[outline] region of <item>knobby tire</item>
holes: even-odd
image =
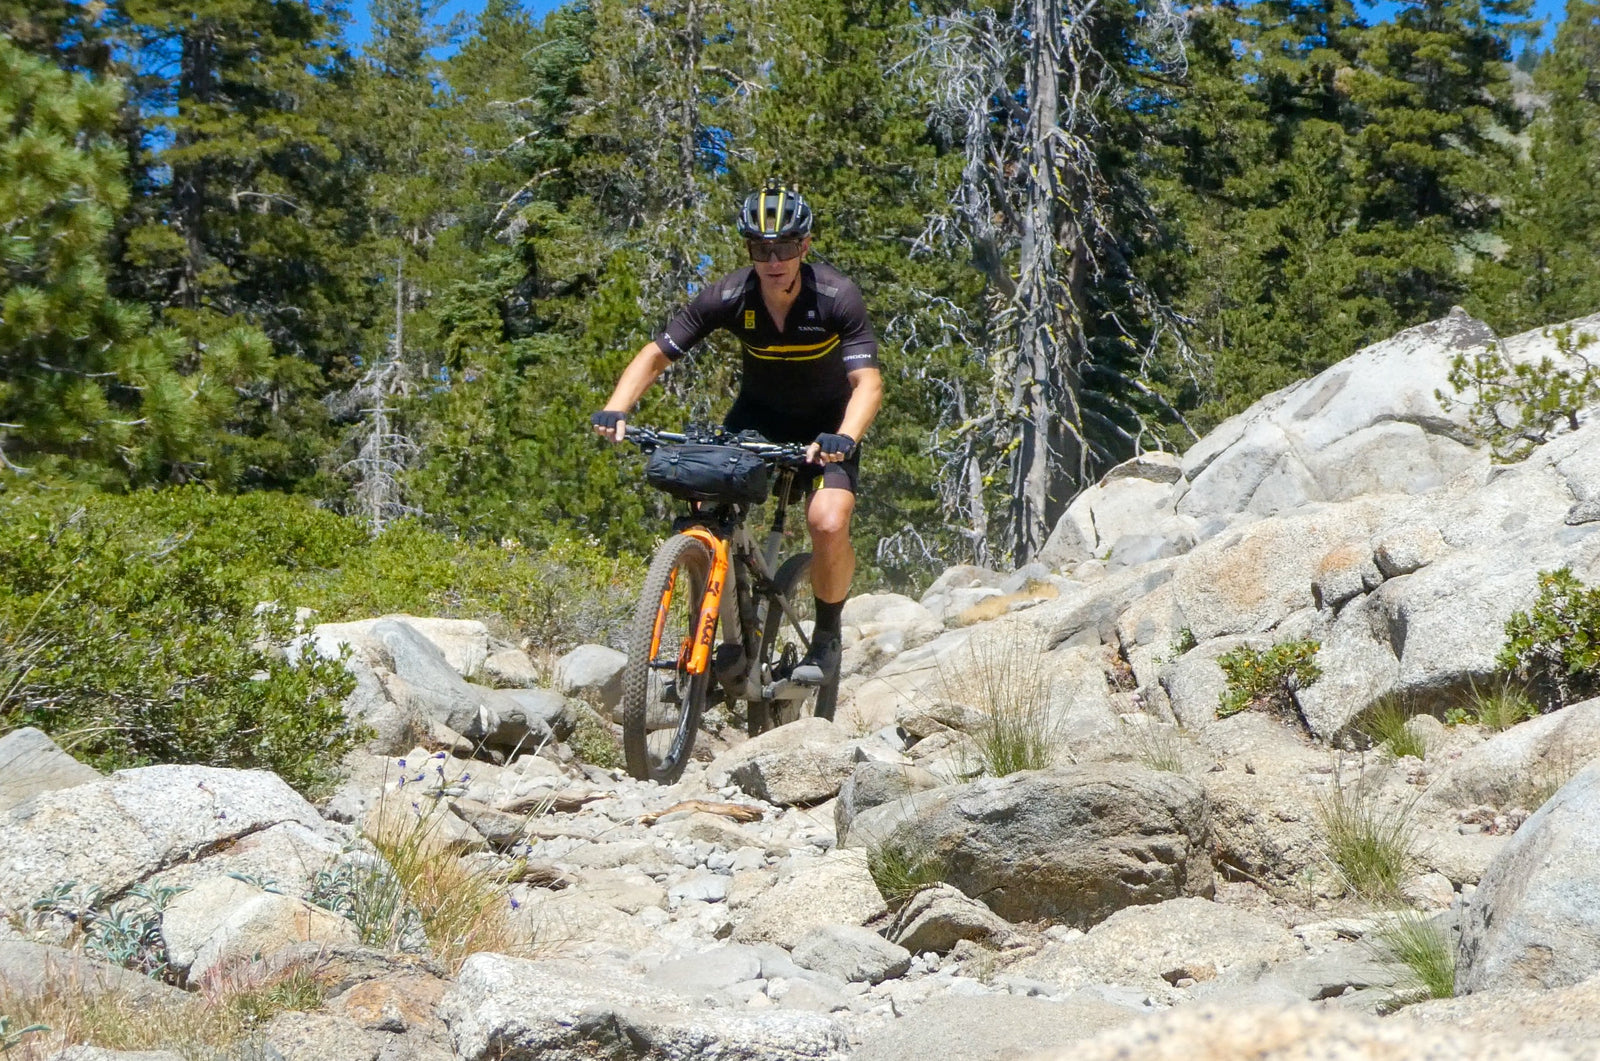
[[[634,778],[668,784],[678,780],[689,760],[711,683],[711,667],[692,677],[683,669],[683,638],[692,641],[713,558],[704,543],[686,535],[674,535],[657,548],[627,633],[627,660],[622,679],[623,742],[627,771]],[[673,596],[654,662],[678,659],[677,669],[652,668],[651,645],[661,602],[670,585]],[[676,711],[676,723],[665,746],[659,738],[668,727],[649,728],[654,708],[658,721]],[[673,677],[681,702],[676,705],[660,701],[668,675]]]

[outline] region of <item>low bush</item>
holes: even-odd
[[[67,881],[31,902],[29,914],[31,920],[48,919],[57,914],[71,924],[73,933],[88,954],[157,979],[165,979],[168,971],[168,958],[166,942],[160,931],[163,912],[172,899],[187,889],[180,887],[158,887],[143,883],[132,886],[122,898],[107,905],[97,887],[90,886],[80,889],[76,881]]]
[[[227,538],[220,527],[198,519],[184,530],[158,530],[143,522],[129,499],[98,496],[64,506],[31,505],[15,493],[4,500],[10,531],[0,540],[0,732],[30,724],[44,730],[79,758],[105,770],[162,761],[270,769],[303,791],[327,783],[339,759],[362,735],[344,716],[341,703],[354,684],[339,662],[312,657],[297,665],[273,649],[292,634],[286,614],[256,608],[260,599],[238,575],[238,544],[212,545]]]
[[[1530,610],[1514,613],[1505,625],[1507,641],[1497,658],[1497,665],[1528,685],[1549,711],[1600,694],[1600,587],[1585,587],[1568,568],[1538,573],[1539,594]]]
[[[606,637],[624,623],[638,575],[637,562],[608,558],[589,543],[558,537],[538,544],[461,542],[412,523],[399,523],[372,540],[360,523],[318,509],[305,499],[264,493],[228,496],[193,487],[122,495],[97,494],[44,484],[0,494],[0,515],[9,530],[0,540],[0,732],[31,724],[44,730],[76,756],[104,770],[166,761],[270,769],[303,791],[314,792],[330,782],[339,760],[361,737],[340,709],[353,684],[341,664],[311,655],[291,664],[279,649],[292,635],[296,608],[312,608],[315,621],[343,621],[394,612],[485,618],[506,638],[531,640],[547,652]]]
[[[1216,712],[1217,718],[1225,718],[1250,708],[1262,709],[1302,721],[1294,699],[1295,692],[1314,684],[1321,676],[1321,671],[1314,658],[1321,644],[1313,640],[1297,640],[1281,643],[1263,652],[1244,645],[1223,655],[1217,661],[1227,680],[1227,687]]]

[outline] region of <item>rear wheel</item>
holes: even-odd
[[[662,544],[655,554],[627,634],[627,660],[622,679],[623,741],[627,770],[634,778],[669,783],[677,780],[689,759],[711,681],[710,666],[698,675],[688,673],[688,667],[712,559],[705,544],[688,535],[675,535]]]
[[[781,564],[773,579],[773,592],[760,598],[758,627],[761,632],[761,671],[764,682],[785,679],[805,655],[809,646],[809,625],[814,622],[814,600],[810,587],[811,554],[807,553],[790,557]],[[752,735],[772,726],[792,721],[808,712],[832,720],[836,708],[838,685],[837,676],[806,699],[762,702],[760,709],[752,702],[750,713]],[[781,596],[791,607],[787,614],[778,601]]]

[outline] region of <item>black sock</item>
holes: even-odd
[[[815,621],[813,637],[817,638],[826,635],[839,636],[841,629],[841,620],[844,601],[828,602],[815,598]]]

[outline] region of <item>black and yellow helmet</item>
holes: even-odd
[[[748,240],[798,239],[810,234],[813,224],[813,212],[795,186],[768,181],[762,190],[749,194],[739,215],[738,228],[741,236]]]

